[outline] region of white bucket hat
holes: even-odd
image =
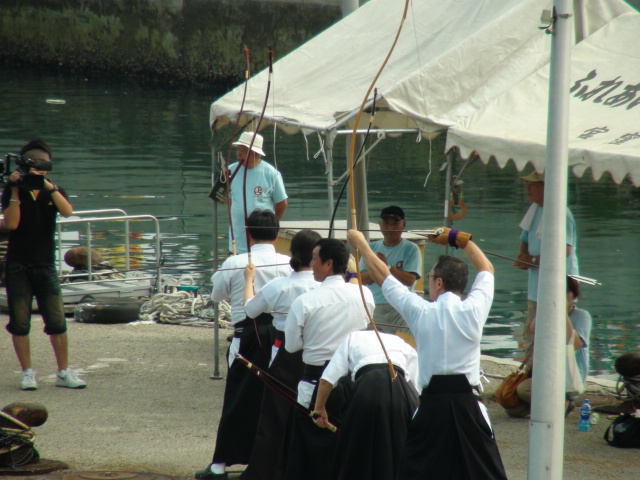
[[[251,142],[254,136],[254,132],[246,131],[241,134],[241,135],[238,141],[235,142],[231,145],[238,146],[242,145],[247,147],[251,147],[251,150],[257,153],[261,156],[265,156],[263,149],[262,151],[263,141],[263,137],[259,134],[255,134],[255,138],[252,147]]]

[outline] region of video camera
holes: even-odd
[[[12,183],[9,179],[12,172],[11,167],[11,161],[13,160],[16,166],[16,170],[23,176],[14,184],[25,190],[29,191],[34,190],[40,190],[44,188],[44,176],[37,174],[29,173],[32,167],[40,171],[52,171],[52,162],[50,161],[32,159],[21,155],[8,153],[3,162],[0,158],[0,187],[4,187]]]

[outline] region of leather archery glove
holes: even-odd
[[[447,246],[451,246],[457,248],[465,248],[468,243],[472,238],[471,234],[457,230],[444,227],[435,228],[437,234],[428,236],[428,240],[434,243]]]

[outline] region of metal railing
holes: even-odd
[[[155,276],[144,277],[136,277],[136,279],[155,279],[156,289],[161,283],[161,246],[159,220],[151,215],[128,215],[123,209],[103,209],[99,210],[86,210],[74,212],[74,218],[59,218],[57,224],[57,234],[58,272],[62,279],[78,277],[78,275],[62,273],[63,252],[62,231],[64,226],[86,224],[87,272],[80,275],[89,277],[87,282],[74,282],[74,284],[116,281],[122,281],[122,279],[116,280],[94,279],[93,264],[91,257],[92,247],[92,225],[97,223],[114,222],[124,222],[126,272],[131,271],[130,254],[130,221],[153,221],[155,226],[155,243],[156,265],[143,270],[155,270]],[[84,215],[92,215],[89,217],[81,217]],[[101,270],[101,274],[106,273]]]

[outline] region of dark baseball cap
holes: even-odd
[[[380,216],[380,218],[382,218],[388,216],[393,216],[397,217],[402,220],[404,220],[405,216],[404,212],[400,207],[396,206],[390,206],[382,209]]]

